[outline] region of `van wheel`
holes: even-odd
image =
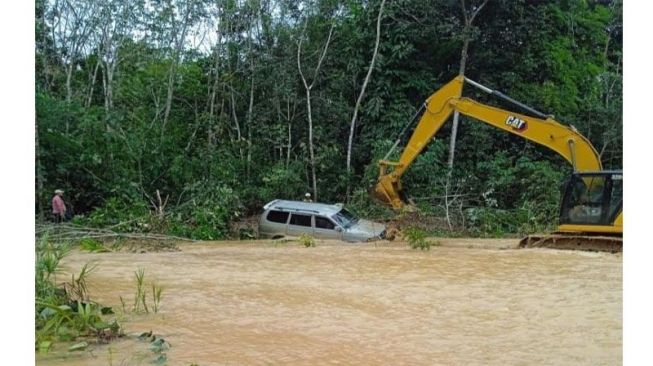
[[[274,240],[278,240],[284,238],[284,236],[282,235],[276,235],[271,238]]]

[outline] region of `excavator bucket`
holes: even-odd
[[[519,248],[547,248],[571,250],[578,250],[617,253],[623,251],[623,238],[616,236],[602,236],[582,235],[554,233],[546,235],[530,235],[520,240]]]

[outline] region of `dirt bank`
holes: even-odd
[[[91,295],[99,301],[120,308],[120,298],[133,300],[135,269],[144,268],[148,277],[165,288],[160,313],[125,317],[125,331],[132,336],[151,329],[173,344],[167,352],[168,365],[313,365],[318,364],[441,365],[619,365],[622,357],[622,260],[620,255],[538,249],[513,249],[518,240],[437,239],[441,245],[426,252],[407,248],[403,242],[383,242],[360,245],[321,241],[314,249],[286,241],[212,242],[181,244],[179,252],[117,253],[75,253],[65,260],[66,271],[75,272],[88,261],[96,261],[99,267],[90,280]],[[124,340],[72,356],[62,352],[37,357],[38,365],[147,365],[154,359],[146,344],[129,337]]]

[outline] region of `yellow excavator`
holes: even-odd
[[[559,123],[550,116],[544,114],[499,92],[482,85],[463,76],[458,76],[430,96],[418,112],[424,111],[413,133],[401,154],[398,162],[386,160],[398,144],[399,139],[383,160],[379,161],[380,175],[374,191],[375,196],[395,209],[401,209],[406,204],[402,190],[401,177],[454,111],[549,148],[565,158],[573,166],[573,173],[566,183],[561,199],[559,225],[556,232],[549,234],[527,236],[520,241],[520,247],[544,247],[618,252],[622,251],[623,219],[622,206],[623,174],[621,170],[603,170],[599,155],[591,143],[574,128]],[[483,104],[462,96],[463,87],[466,83],[518,107],[530,115],[522,114]]]

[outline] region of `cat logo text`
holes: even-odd
[[[527,129],[527,122],[517,117],[511,115],[507,118],[505,124],[513,128],[515,130],[521,132]]]

